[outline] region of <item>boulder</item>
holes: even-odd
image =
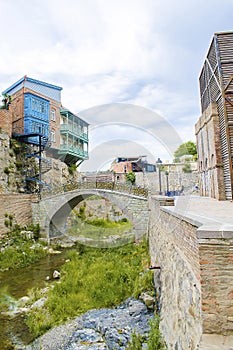
[[[59,271],[55,270],[54,269],[53,275],[53,279],[60,279],[61,275]]]

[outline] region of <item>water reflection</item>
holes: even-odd
[[[18,269],[0,272],[0,291],[7,291],[8,296],[9,295],[16,300],[26,295],[31,288],[43,288],[46,283],[52,283],[50,282],[46,282],[46,277],[48,276],[52,278],[53,271],[60,268],[65,262],[67,250],[62,250],[61,254],[50,255],[42,259],[38,262],[30,266]],[[0,310],[0,338],[1,350],[8,350],[13,348],[9,346],[12,343],[21,343],[28,344],[33,340],[33,336],[30,333],[24,321],[25,315],[16,315],[15,317],[11,317],[4,314],[5,308],[2,306]]]

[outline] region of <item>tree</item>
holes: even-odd
[[[0,109],[4,109],[8,110],[9,108],[10,103],[11,105],[11,96],[7,94],[5,94],[4,93],[3,98],[2,100],[3,104],[0,108]]]
[[[126,176],[126,182],[133,184],[131,185],[135,184],[136,179],[135,174],[135,173],[131,171],[127,173]]]
[[[191,155],[195,158],[197,154],[197,150],[196,145],[195,143],[191,141],[187,141],[186,143],[181,144],[178,148],[174,153],[175,160],[184,155]]]

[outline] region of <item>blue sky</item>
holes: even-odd
[[[168,126],[169,137],[173,139],[173,134],[178,134],[181,142],[191,139],[195,140],[194,125],[200,114],[198,79],[200,71],[212,37],[215,32],[233,30],[233,0],[188,0],[143,0],[70,0],[66,2],[58,0],[0,0],[1,18],[0,92],[26,74],[31,77],[64,87],[61,95],[63,104],[75,113],[80,113],[91,125],[90,161],[86,163],[86,168],[99,167],[118,155],[147,154],[150,150],[154,158],[161,156],[164,160],[172,156],[157,145],[154,150],[146,144],[148,132],[160,134],[152,115],[148,118],[134,110],[135,114],[128,132],[128,136],[124,136],[128,116],[123,114],[115,104],[126,104],[143,107],[165,119]],[[143,136],[140,131],[142,127],[145,131]],[[145,147],[140,143],[143,138]],[[104,122],[105,128],[100,128]]]

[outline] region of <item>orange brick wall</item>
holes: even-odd
[[[227,335],[233,334],[233,274],[233,244],[232,240],[222,239],[206,239],[201,243],[199,248],[200,254],[201,286],[202,284],[202,303],[203,325],[203,329],[205,333],[219,333]]]
[[[127,173],[131,171],[132,171],[132,164],[133,163],[125,161],[127,162],[122,162],[116,163],[111,166],[111,170],[117,173]]]
[[[12,135],[12,114],[11,109],[7,110],[3,109],[0,109],[0,128],[6,132],[11,138]]]
[[[32,223],[32,212],[31,203],[36,201],[37,197],[35,195],[25,194],[1,194],[0,197],[0,236],[8,232],[8,230],[3,222],[6,220],[5,214],[10,214],[15,216],[13,222],[22,226]]]

